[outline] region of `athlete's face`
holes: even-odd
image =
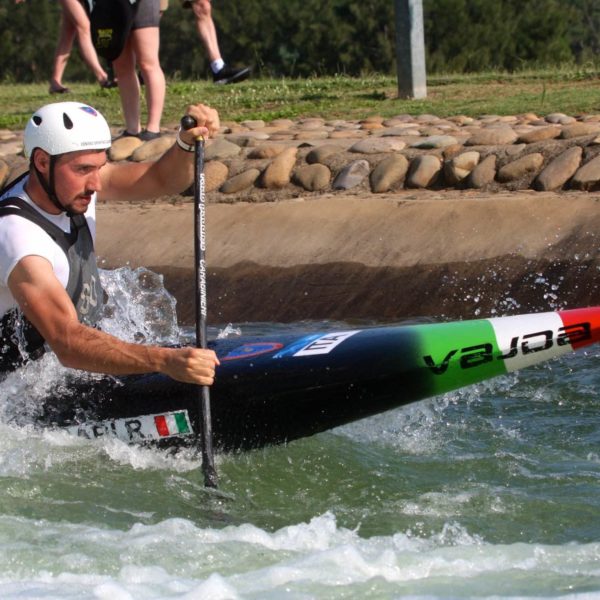
[[[74,214],[81,214],[85,213],[91,201],[92,194],[101,190],[100,171],[107,161],[106,151],[79,151],[57,157],[54,167],[54,178],[56,194],[65,209]]]

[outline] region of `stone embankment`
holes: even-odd
[[[260,120],[225,124],[222,135],[206,151],[206,188],[216,201],[267,200],[278,197],[273,192],[286,190],[291,195],[351,190],[355,188],[374,193],[393,192],[404,188],[427,189],[460,188],[554,191],[564,189],[593,190],[600,186],[600,114],[577,117],[554,113],[541,118],[534,114],[515,116],[486,116],[476,119],[460,115],[444,119],[430,115],[417,116],[401,115],[387,119],[375,116],[358,121],[303,119],[296,122],[280,119],[267,124]],[[116,143],[111,153],[114,160],[129,158],[145,159],[153,149],[147,144],[133,149],[140,141],[130,139]],[[158,153],[164,149],[165,140],[156,144]]]
[[[448,117],[400,115],[386,119],[375,115],[358,121],[307,118],[296,121],[278,119],[268,123],[256,120],[224,124],[220,136],[206,148],[206,191],[210,193],[209,201],[230,202],[241,200],[267,201],[307,194],[352,190],[375,193],[393,192],[402,189],[461,189],[553,191],[567,189],[590,191],[600,187],[600,115],[570,116],[560,113],[543,116],[529,113],[516,116]],[[161,154],[173,143],[174,133],[172,129],[161,138],[145,143],[134,137],[117,139],[110,152],[110,159],[143,161]],[[20,149],[20,135],[0,130],[0,183],[7,179],[11,170],[24,167],[24,160],[14,160]]]

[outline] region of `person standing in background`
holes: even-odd
[[[192,8],[195,17],[197,32],[205,48],[213,76],[213,80],[215,84],[224,84],[240,82],[248,78],[250,74],[251,69],[247,67],[233,68],[226,64],[221,55],[216,29],[212,16],[212,5],[211,0],[182,0],[182,6],[187,9]],[[161,0],[161,13],[167,9],[168,5],[168,0]]]
[[[110,88],[118,85],[108,75],[101,65],[91,39],[89,18],[83,6],[79,0],[59,0],[61,7],[61,21],[59,38],[55,52],[51,77],[49,83],[49,94],[63,94],[71,91],[63,85],[62,80],[74,42],[76,37],[82,58],[90,69],[101,87]],[[16,0],[17,5],[26,0]]]
[[[136,136],[145,142],[160,137],[160,127],[166,91],[165,77],[159,59],[160,36],[159,28],[161,9],[160,0],[138,0],[136,13],[132,27],[122,52],[112,63],[119,83],[119,89],[125,122],[125,130],[121,136]],[[147,110],[147,120],[145,129],[141,129],[140,82],[137,72],[138,67],[144,82]]]

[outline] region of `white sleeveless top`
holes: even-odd
[[[11,272],[21,259],[27,256],[34,255],[43,257],[50,263],[59,282],[66,288],[68,282],[70,269],[67,258],[64,252],[45,231],[32,222],[16,215],[8,215],[0,219],[0,317],[8,310],[16,306],[16,302],[9,289],[7,283]],[[27,202],[46,218],[65,232],[70,231],[70,220],[66,213],[55,215],[47,213],[35,205],[24,190],[24,186],[28,178],[26,176],[17,184],[8,190],[0,199],[17,196],[21,198]],[[95,241],[95,211],[96,195],[94,194],[86,212],[86,218],[93,238]]]

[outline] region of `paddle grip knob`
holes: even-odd
[[[188,130],[197,126],[197,121],[193,117],[189,115],[186,115],[182,117],[180,122],[182,129],[187,130]]]

